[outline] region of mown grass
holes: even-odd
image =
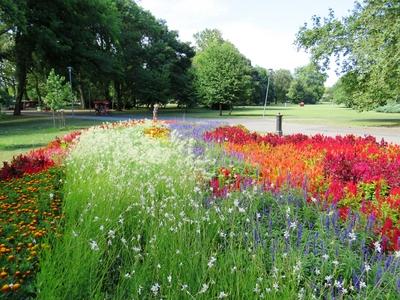
[[[0,118],[0,162],[11,160],[13,156],[23,153],[36,148],[42,147],[57,137],[60,137],[70,132],[78,129],[85,128],[101,123],[101,121],[91,120],[67,119],[65,128],[54,128],[51,117],[25,115],[17,117],[7,115]]]
[[[329,103],[322,103],[324,104],[308,105],[301,107],[297,105],[289,104],[286,106],[281,104],[277,105],[270,105],[266,107],[265,114],[266,118],[274,117],[279,113],[283,114],[285,119],[296,122],[308,124],[314,124],[344,126],[371,126],[394,127],[400,126],[400,113],[389,114],[372,111],[362,112]],[[192,109],[185,113],[183,111],[171,108],[160,109],[160,115],[186,117],[209,118],[219,118],[218,111],[201,108]],[[222,118],[258,118],[262,117],[264,111],[262,106],[240,106],[234,108],[231,115],[226,111],[223,112]],[[142,114],[143,112],[130,111],[133,115],[138,114]]]

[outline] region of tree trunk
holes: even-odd
[[[84,109],[85,109],[86,104],[85,106],[84,96],[83,87],[81,79],[81,75],[79,71],[77,75],[78,83],[78,90],[81,104],[81,108]]]
[[[230,116],[233,110],[233,105],[234,104],[230,103],[230,109],[229,114]]]
[[[117,81],[114,81],[114,87],[116,94],[116,109],[119,111],[123,110],[122,109],[122,90],[121,83]]]
[[[85,105],[84,96],[82,85],[80,82],[78,85],[78,90],[81,103],[81,108],[84,109],[85,109]]]
[[[38,98],[38,104],[40,107],[42,102],[41,93],[39,87],[39,82],[38,77],[33,71],[33,73],[35,80],[35,87]]]
[[[30,46],[28,41],[26,41],[26,36],[19,31],[18,31],[15,38],[15,50],[16,68],[17,90],[16,101],[14,109],[14,115],[17,116],[21,115],[23,94],[24,94],[26,86],[27,73],[28,61],[31,55]]]
[[[219,106],[219,116],[222,116],[222,104],[220,101]]]

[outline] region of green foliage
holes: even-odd
[[[206,29],[202,31],[195,34],[194,33],[194,38],[196,43],[197,49],[200,51],[204,50],[211,44],[216,42],[222,44],[224,41],[222,34],[218,29],[210,29],[206,28]]]
[[[346,80],[342,82],[351,98],[346,100],[347,104],[360,110],[369,110],[391,101],[397,101],[400,93],[400,87],[398,83],[400,78],[400,65],[399,60],[400,38],[400,1],[379,0],[375,1],[366,0],[361,3],[357,2],[353,11],[348,17],[340,20],[335,17],[333,11],[322,21],[320,17],[313,17],[313,24],[310,28],[307,24],[301,28],[297,35],[297,45],[310,51],[315,62],[321,62],[326,67],[333,55],[342,74],[351,74],[351,80]]]
[[[197,53],[193,60],[195,79],[195,87],[198,95],[203,103],[209,106],[216,104],[225,104],[232,105],[249,101],[253,91],[251,72],[251,66],[248,60],[235,48],[233,44],[226,42],[221,43],[217,42],[213,42],[204,50]]]
[[[294,78],[291,82],[287,95],[293,103],[298,103],[302,102],[307,103],[314,104],[320,100],[325,90],[324,85],[327,75],[321,71],[319,67],[312,63],[306,66],[298,68],[295,71]]]
[[[282,102],[286,102],[288,99],[287,95],[289,91],[290,86],[293,79],[293,77],[290,71],[285,69],[278,69],[274,74],[274,85],[276,97],[276,100]]]
[[[252,74],[252,78],[254,89],[252,100],[253,104],[263,105],[265,100],[268,87],[268,92],[267,103],[269,104],[273,102],[275,98],[274,79],[274,73],[272,69],[268,70],[259,66],[254,66]],[[268,85],[268,80],[269,82],[269,88]]]
[[[69,84],[65,83],[65,78],[55,73],[54,69],[52,69],[47,79],[46,86],[46,94],[44,102],[52,111],[56,111],[64,107],[68,102],[73,100],[73,95]]]
[[[379,107],[375,110],[378,112],[389,113],[400,113],[400,103],[389,103],[384,106]]]

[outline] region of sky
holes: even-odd
[[[194,43],[193,35],[207,28],[220,30],[224,38],[235,44],[241,53],[251,60],[252,64],[267,68],[278,69],[283,68],[293,71],[297,67],[305,65],[309,62],[309,55],[302,50],[298,51],[294,44],[295,36],[301,26],[306,22],[311,23],[312,15],[327,16],[329,8],[333,9],[338,17],[346,16],[353,7],[354,0],[224,0],[138,0],[139,5],[151,12],[156,18],[166,20],[167,24],[170,29],[178,31],[181,40]],[[338,78],[335,72],[335,66],[332,64],[326,86],[332,86]]]

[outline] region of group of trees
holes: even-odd
[[[337,71],[342,75],[340,79],[330,91],[331,96],[335,101],[360,110],[369,110],[390,103],[400,102],[400,15],[400,1],[376,0],[364,0],[356,3],[351,15],[341,19],[336,18],[333,11],[330,11],[329,16],[322,19],[317,16],[313,16],[313,24],[309,27],[306,23],[297,34],[297,45],[311,52],[314,63],[318,63],[323,67],[327,67],[331,59],[335,58],[338,67]]]
[[[289,70],[268,70],[255,66],[231,43],[223,39],[221,31],[207,29],[195,35],[196,47],[179,40],[177,32],[169,30],[164,21],[158,20],[150,13],[131,0],[71,0],[67,1],[27,0],[0,0],[0,102],[15,101],[14,115],[20,114],[23,99],[33,99],[48,106],[47,98],[53,97],[48,87],[48,79],[51,69],[61,78],[69,78],[68,67],[72,67],[72,88],[74,96],[83,107],[89,107],[93,99],[111,99],[115,109],[122,109],[142,105],[151,106],[155,103],[165,104],[172,101],[184,107],[199,104],[220,108],[231,108],[239,104],[263,104],[268,90],[267,103],[292,101],[314,103],[321,98],[325,76],[315,64],[297,69],[293,75]]]
[[[248,59],[231,43],[223,39],[222,35],[217,29],[207,29],[195,35],[197,50],[193,62],[194,85],[198,96],[207,106],[219,106],[220,114],[224,105],[232,109],[233,105],[256,104],[263,104],[268,91],[267,103],[290,101],[296,103],[302,102],[309,103],[315,103],[320,100],[325,90],[324,85],[327,76],[315,63],[296,69],[293,76],[289,70],[282,69],[276,70],[267,70],[259,66],[253,67]]]
[[[191,83],[189,71],[194,50],[189,44],[179,41],[177,33],[168,29],[165,22],[158,20],[131,0],[72,0],[68,1],[24,0],[2,0],[0,7],[0,94],[15,95],[15,114],[20,114],[22,99],[31,98],[41,101],[46,92],[45,85],[50,70],[54,68],[56,73],[68,76],[67,67],[73,67],[72,85],[74,92],[80,103],[87,107],[89,99],[113,99],[116,109],[140,104],[151,105],[156,102],[165,103],[171,99],[181,102],[187,102],[190,97]]]

